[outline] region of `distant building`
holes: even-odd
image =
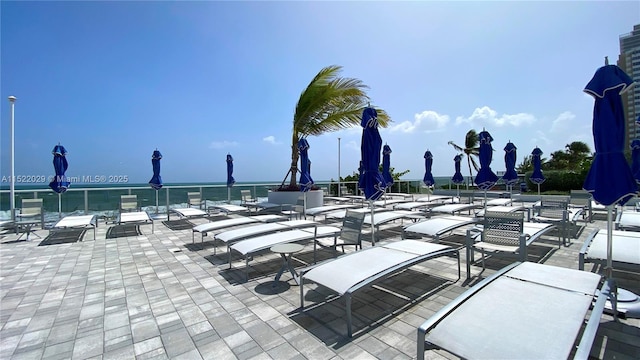
[[[638,122],[640,115],[640,24],[634,26],[633,31],[629,33],[619,36],[620,48],[620,54],[618,60],[617,65],[629,75],[635,82],[634,86],[622,96],[626,115],[626,125],[625,152],[630,152],[630,143],[635,139],[640,137],[640,123]]]

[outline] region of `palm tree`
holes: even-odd
[[[361,117],[364,107],[369,106],[370,100],[365,91],[368,87],[359,79],[339,77],[342,66],[333,65],[324,68],[317,74],[301,94],[296,106],[293,123],[291,150],[291,166],[284,178],[282,184],[286,181],[287,176],[291,175],[289,188],[297,188],[296,176],[298,169],[298,156],[297,143],[302,138],[311,135],[320,135],[327,132],[335,131],[360,124]],[[377,108],[379,126],[386,127],[390,120],[386,112]]]
[[[479,156],[479,140],[477,132],[472,129],[467,132],[465,139],[465,146],[464,148],[456,144],[452,141],[449,141],[448,144],[453,146],[457,151],[462,152],[466,155],[468,163],[469,173],[470,178],[472,181],[472,173],[471,166],[473,165],[474,169],[478,172],[479,167],[475,158]],[[467,181],[467,190],[470,184]]]

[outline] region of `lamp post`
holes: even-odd
[[[11,138],[10,145],[11,149],[10,158],[10,204],[11,220],[14,221],[15,219],[15,169],[14,142],[14,105],[17,98],[14,96],[9,96],[8,99],[11,105],[11,111],[10,134]]]
[[[338,186],[337,193],[339,198],[341,195],[340,174],[341,174],[340,163],[340,152],[341,148],[340,143],[341,139],[342,138],[338,137]]]

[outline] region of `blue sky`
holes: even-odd
[[[640,1],[552,2],[128,2],[1,2],[1,175],[9,176],[9,95],[15,95],[16,175],[35,176],[53,174],[51,150],[59,142],[68,149],[69,176],[127,176],[131,183],[147,183],[151,177],[151,154],[156,147],[163,153],[162,176],[165,182],[214,182],[226,180],[225,156],[233,154],[236,181],[281,181],[289,168],[292,117],[299,94],[322,67],[335,64],[343,66],[342,76],[359,78],[368,85],[373,104],[386,110],[394,122],[380,134],[393,151],[391,161],[396,170],[411,170],[403,179],[421,179],[424,172],[424,153],[428,148],[434,155],[433,173],[437,176],[452,176],[455,152],[448,140],[463,144],[466,131],[487,129],[494,139],[493,171],[504,170],[503,147],[510,139],[518,148],[518,163],[537,145],[547,155],[573,141],[584,141],[593,148],[591,129],[593,99],[581,91],[607,56],[615,63],[619,52],[619,35],[627,33],[640,21]],[[338,137],[341,137],[341,176],[355,172],[359,160],[361,128],[354,128],[309,138],[312,175],[317,181],[338,178]]]

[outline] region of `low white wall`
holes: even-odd
[[[278,204],[290,204],[295,205],[299,196],[303,195],[303,192],[293,191],[268,191],[268,202]],[[318,207],[323,205],[323,195],[324,195],[322,190],[312,190],[306,193],[306,208]]]

